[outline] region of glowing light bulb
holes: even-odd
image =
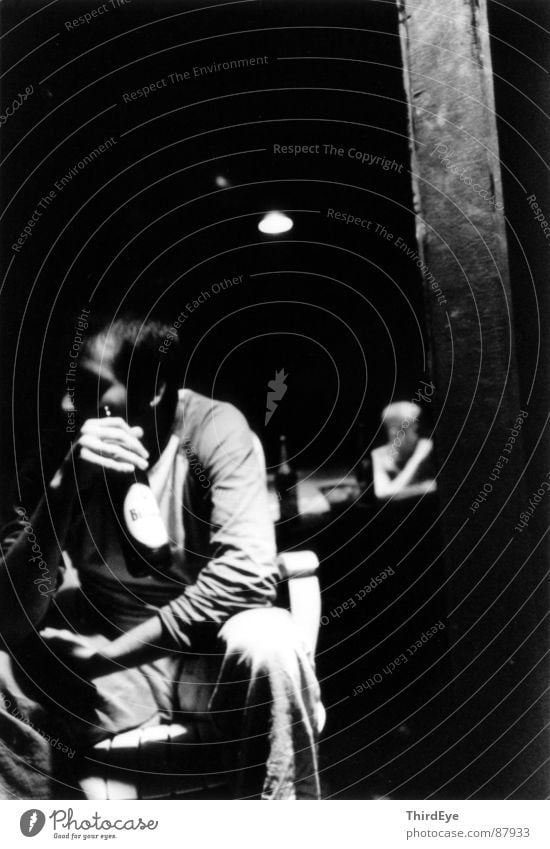
[[[261,220],[258,225],[258,229],[265,234],[274,235],[288,232],[294,225],[293,219],[280,212],[274,211],[266,214]]]

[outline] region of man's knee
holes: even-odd
[[[314,729],[319,732],[324,724],[324,711],[320,698],[319,684],[299,630],[294,623],[289,612],[279,608],[259,608],[240,613],[230,618],[224,625],[219,634],[224,660],[222,667],[222,678],[245,683],[251,680],[262,681],[269,686],[273,697],[277,699],[299,698],[300,702],[311,715]]]
[[[278,608],[257,608],[237,614],[229,619],[220,631],[219,636],[225,654],[262,672],[278,671],[282,669],[290,673],[296,673],[305,655],[299,634],[288,611]]]

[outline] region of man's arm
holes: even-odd
[[[199,428],[195,446],[197,457],[204,469],[209,482],[210,536],[206,563],[200,572],[197,581],[161,610],[160,618],[174,648],[189,649],[194,628],[205,623],[221,626],[230,616],[248,609],[271,605],[276,595],[277,576],[275,534],[269,510],[265,473],[255,450],[251,431],[243,415],[230,404],[213,403]]]
[[[54,653],[62,657],[75,673],[87,679],[94,679],[118,671],[154,661],[168,652],[168,641],[159,616],[154,616],[99,649],[87,638],[66,630],[47,628],[41,631],[41,637]]]

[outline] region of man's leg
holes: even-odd
[[[45,725],[45,712],[42,706],[24,691],[16,674],[17,664],[8,651],[0,650],[0,799],[54,799],[81,798],[82,794],[73,789],[74,784],[72,767],[75,751],[60,729],[51,724]]]
[[[317,754],[317,740],[320,700],[319,687],[310,661],[289,613],[279,608],[262,608],[239,613],[227,621],[219,633],[221,664],[217,681],[209,705],[216,727],[224,739],[232,742],[237,754],[238,779],[233,789],[238,798],[252,797],[266,799],[320,799]]]
[[[171,716],[175,661],[171,658],[163,658],[154,663],[114,673],[91,682],[85,681],[68,670],[62,661],[58,660],[41,641],[39,635],[34,635],[14,652],[0,650],[0,799],[16,798],[39,799],[78,799],[81,795],[73,768],[79,754],[98,741],[135,727],[156,724]]]

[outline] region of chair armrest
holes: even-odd
[[[286,579],[290,579],[308,577],[316,574],[319,567],[319,560],[317,556],[313,551],[304,550],[302,551],[280,552],[278,556],[278,565],[281,578]]]
[[[319,567],[319,559],[313,551],[303,551],[283,552],[279,554],[278,559],[279,572],[282,580],[286,585],[290,610],[293,620],[303,636],[308,653],[314,658],[320,625],[321,605],[320,586],[316,574]]]
[[[288,580],[288,589],[291,617],[304,638],[306,648],[310,657],[314,659],[320,625],[321,605],[321,598],[319,580],[315,575],[305,576]]]

